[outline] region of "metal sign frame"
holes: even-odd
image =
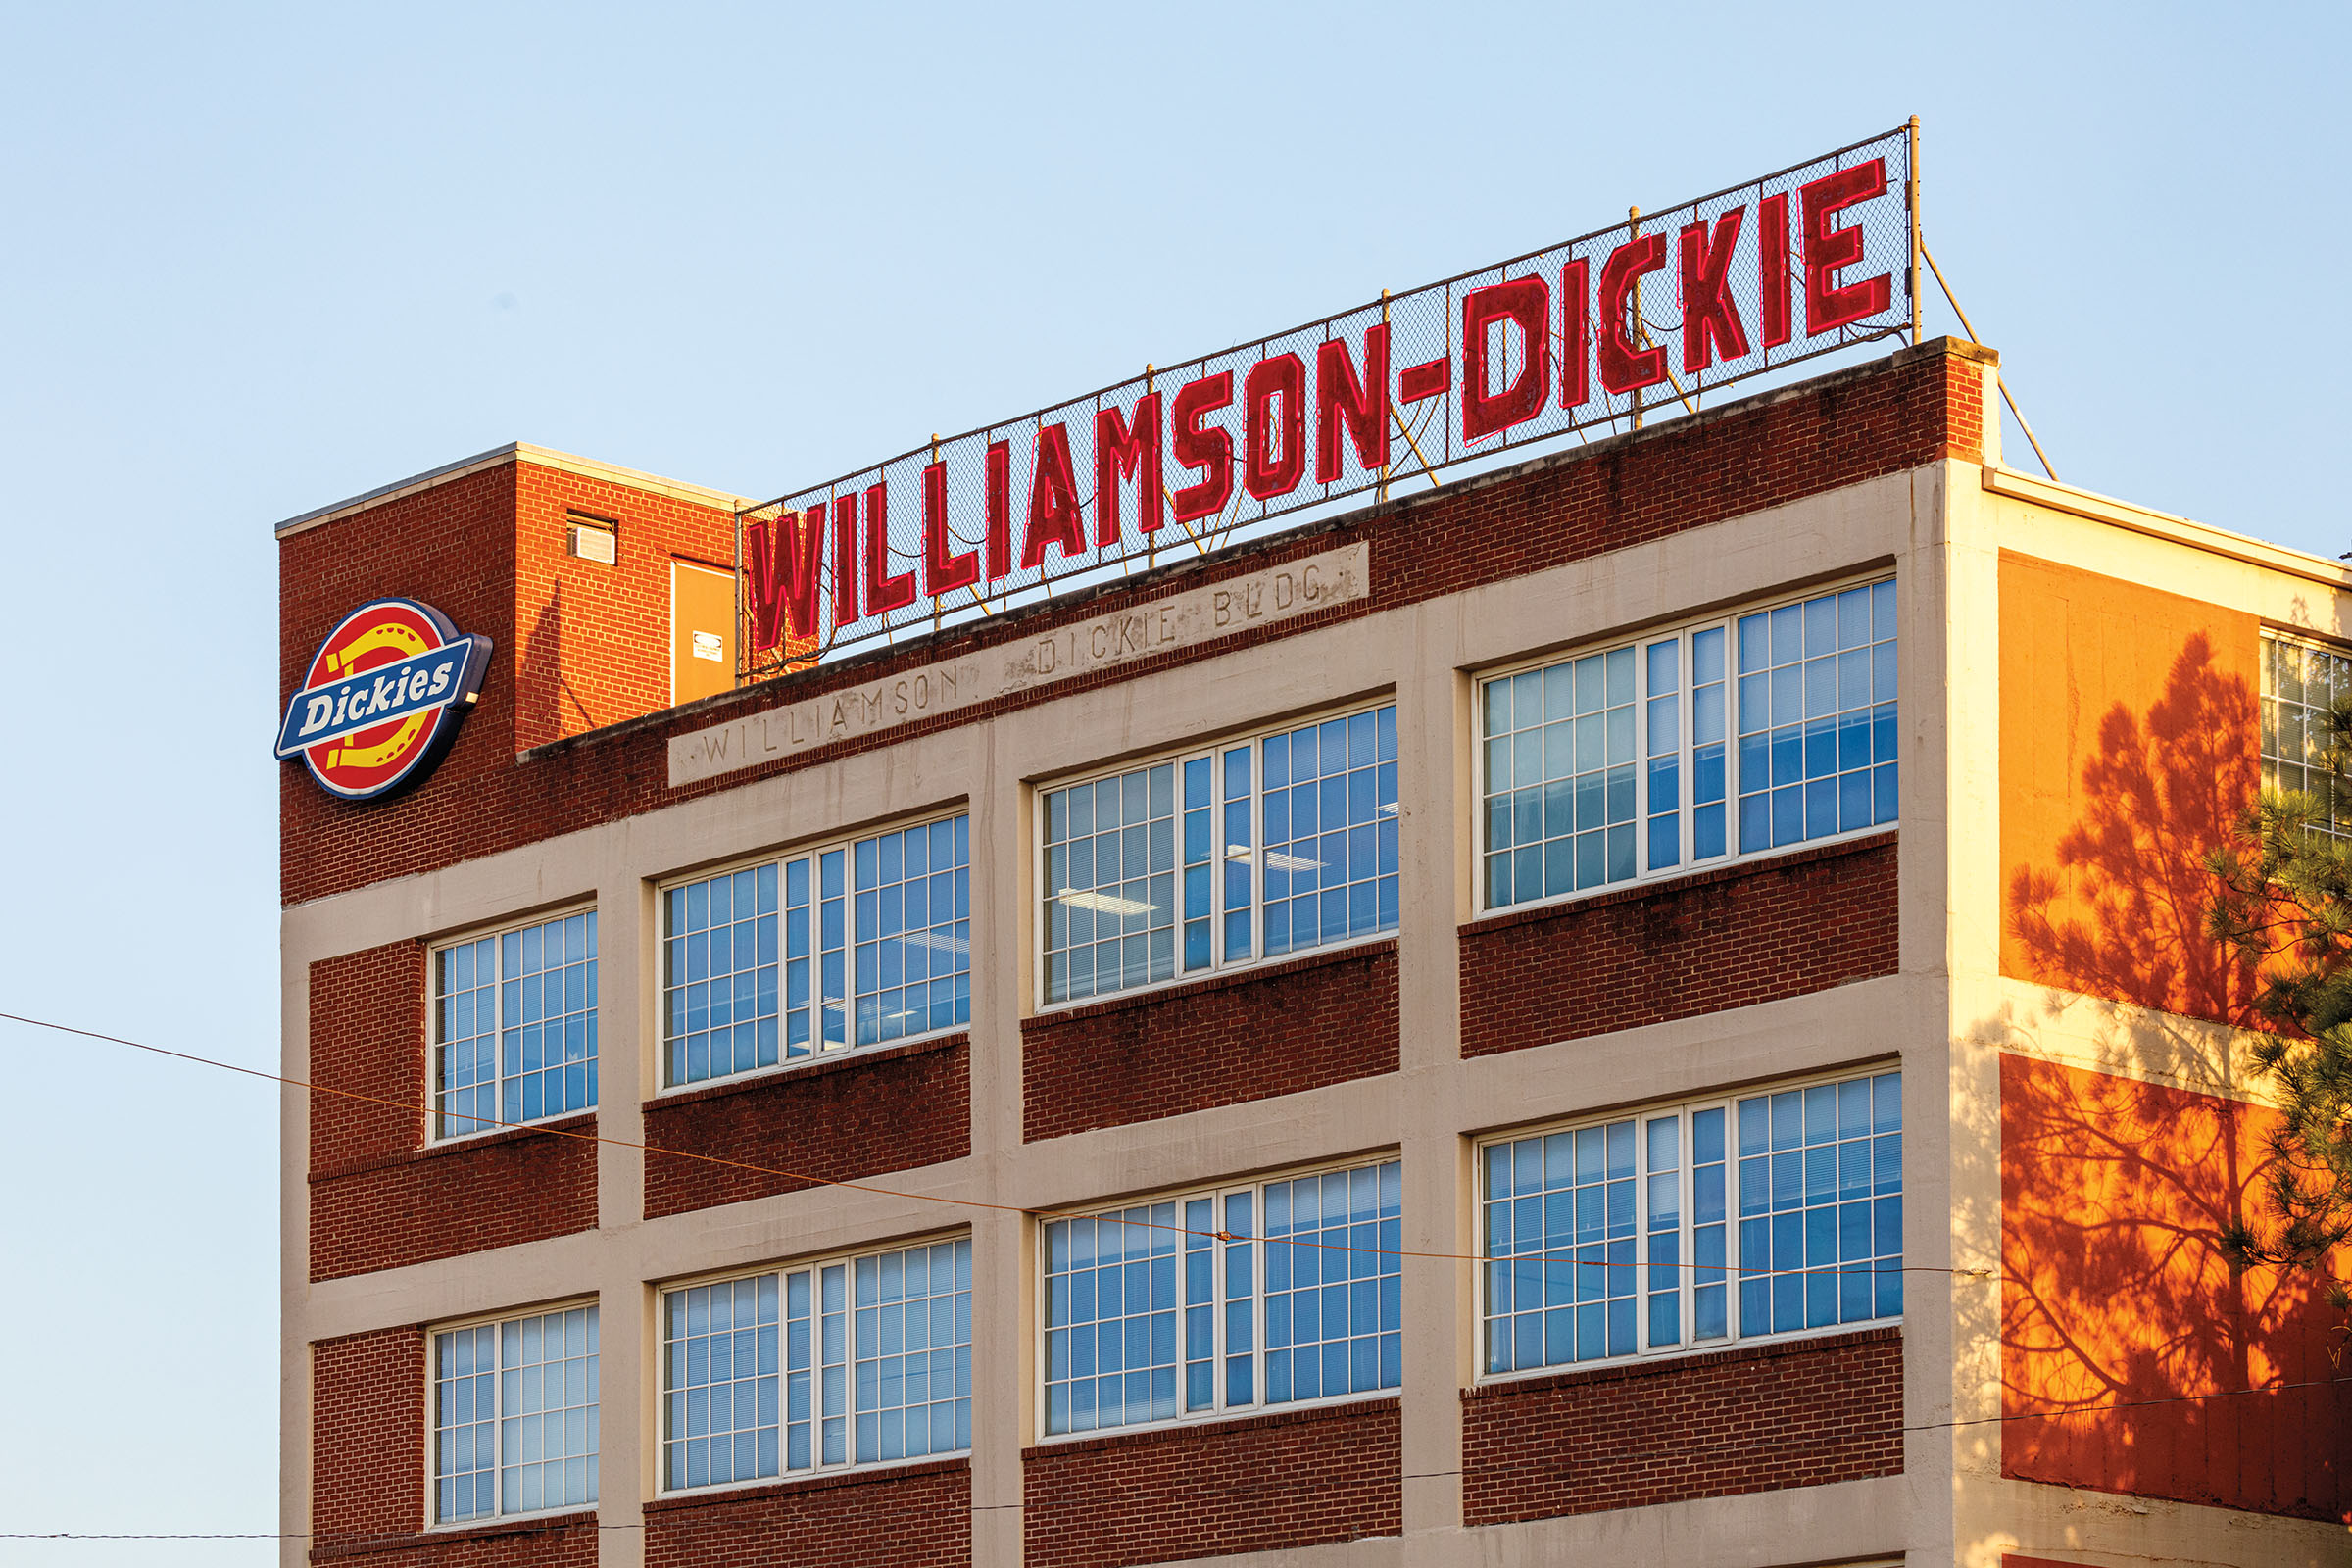
[[[1161,564],[1169,552],[1210,552],[1272,521],[1368,492],[1377,498],[1540,441],[1641,427],[1650,417],[1695,412],[1720,391],[1856,345],[1919,338],[1917,122],[1654,214],[1632,209],[1627,221],[1176,365],[1163,367],[1022,416],[947,437],[737,514],[738,681],[756,680]]]

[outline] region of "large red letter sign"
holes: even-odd
[[[1230,371],[1220,371],[1190,383],[1179,392],[1173,406],[1175,455],[1180,466],[1208,470],[1201,480],[1177,490],[1172,499],[1175,520],[1185,523],[1222,512],[1234,488],[1231,436],[1222,428],[1201,426],[1201,416],[1233,404],[1233,378]]]
[[[989,581],[995,583],[1009,575],[1011,570],[1009,507],[1010,479],[1009,442],[999,440],[991,443],[985,451],[984,493],[986,568]]]
[[[1463,298],[1463,380],[1460,392],[1464,439],[1477,440],[1538,416],[1549,394],[1549,292],[1542,277],[1525,277],[1473,290]],[[1518,328],[1522,364],[1516,379],[1498,392],[1489,392],[1489,343],[1491,323],[1507,320]]]
[[[886,484],[879,482],[868,487],[865,500],[865,611],[868,615],[879,615],[913,603],[916,596],[915,575],[911,570],[892,575],[889,568]]]
[[[1146,534],[1158,530],[1164,519],[1161,474],[1161,397],[1155,390],[1137,400],[1132,427],[1116,408],[1101,409],[1096,416],[1097,544],[1106,549],[1118,544],[1121,533],[1120,481],[1132,477],[1138,484],[1138,528]]]
[[[1563,264],[1560,287],[1562,311],[1560,407],[1571,410],[1581,407],[1591,397],[1590,351],[1589,263],[1578,257]]]
[[[1087,547],[1075,487],[1072,462],[1065,424],[1057,422],[1042,426],[1037,435],[1031,496],[1021,563],[1024,571],[1042,566],[1046,545],[1054,544],[1066,558],[1082,556]]]
[[[1704,220],[1689,223],[1679,235],[1683,301],[1683,340],[1685,372],[1695,374],[1711,364],[1717,351],[1725,361],[1738,361],[1749,352],[1748,342],[1728,285],[1729,265],[1744,220],[1744,206],[1724,214],[1715,223],[1711,239]]]
[[[1318,483],[1331,483],[1341,476],[1340,449],[1343,432],[1351,439],[1361,467],[1376,471],[1387,464],[1389,447],[1389,325],[1384,322],[1367,327],[1364,338],[1364,375],[1357,379],[1344,340],[1327,341],[1318,347],[1316,377],[1316,476]]]
[[[858,618],[857,500],[855,492],[835,496],[832,504],[834,518],[833,561],[834,574],[833,612],[835,627],[851,624]]]
[[[1762,343],[1767,349],[1788,343],[1793,335],[1789,296],[1790,269],[1788,194],[1778,193],[1766,197],[1759,203],[1759,326]]]
[[[1808,335],[1820,334],[1886,310],[1890,300],[1890,277],[1886,272],[1857,283],[1838,286],[1836,281],[1838,270],[1863,259],[1865,238],[1858,228],[1831,228],[1831,217],[1846,206],[1883,195],[1886,189],[1884,159],[1875,159],[1805,184],[1798,192],[1802,214]]]
[[[1304,366],[1298,355],[1288,353],[1259,361],[1245,378],[1245,485],[1252,496],[1265,501],[1297,487],[1304,473]],[[1279,416],[1272,411],[1279,400]]]
[[[825,506],[819,502],[800,514],[784,513],[772,523],[754,521],[745,526],[745,551],[752,652],[762,652],[777,646],[781,631],[796,639],[812,637],[817,633],[818,596],[825,529]]]
[[[1139,373],[1002,421],[977,425],[736,513],[739,675],[752,681],[903,636],[919,610],[929,629],[967,624],[1155,564],[1170,514],[1189,543],[1201,550],[1353,497],[1386,500],[1402,463],[1437,486],[1449,471],[1492,466],[1502,448],[1555,436],[1584,440],[1760,376],[1770,380],[1806,360],[1907,338],[1915,297],[1916,219],[1902,193],[1916,189],[1916,122],[1664,208],[1625,208],[1611,224],[1349,308],[1193,358],[1138,365]],[[885,477],[896,492],[898,533],[891,533]]]
[[[1664,267],[1665,245],[1664,235],[1652,232],[1615,248],[1603,269],[1599,284],[1601,326],[1598,345],[1598,358],[1602,386],[1611,394],[1626,394],[1665,380],[1667,372],[1663,348],[1638,349],[1629,329],[1629,309],[1636,284],[1641,276]]]
[[[934,462],[923,469],[925,565],[924,592],[932,597],[974,584],[979,578],[979,562],[973,551],[950,554],[947,467],[945,462]]]

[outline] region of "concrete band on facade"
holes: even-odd
[[[669,710],[663,562],[732,559],[724,498],[520,449],[322,514],[282,538],[285,689],[347,600],[407,593],[500,642],[481,705],[432,780],[390,805],[352,808],[284,775],[283,1071],[405,1103],[426,1098],[431,946],[585,906],[599,916],[601,1103],[555,1124],[432,1145],[422,1116],[289,1093],[283,1139],[283,1518],[285,1562],[925,1562],[1098,1568],[1188,1560],[1389,1565],[1622,1560],[1701,1564],[2337,1561],[2351,1500],[2342,1394],[2254,1396],[2265,1412],[2229,1427],[2048,1411],[2103,1403],[2048,1348],[2056,1328],[2119,1348],[2136,1331],[2085,1303],[2143,1300],[2146,1283],[2070,1274],[2058,1234],[2118,1198],[2187,1202],[2210,1174],[2194,1149],[2138,1187],[2103,1185],[2068,1150],[2144,1117],[2249,1138],[2265,1104],[2227,988],[2107,960],[2077,938],[2104,891],[2082,877],[2169,874],[2065,851],[2098,781],[2162,764],[2183,703],[2249,723],[2263,629],[2352,640],[2352,576],[2327,564],[2013,475],[2001,466],[1991,353],[1945,340],[1688,418],[1254,542],[1189,566]],[[1903,1071],[1904,1259],[1911,1273],[1899,1321],[1482,1379],[1473,1266],[1406,1260],[1400,1386],[1349,1400],[1063,1439],[1043,1432],[1039,1211],[1072,1211],[1379,1155],[1401,1159],[1403,1249],[1454,1258],[1478,1250],[1478,1139],[1871,1066]],[[1477,674],[1847,582],[1892,576],[1900,623],[1900,824],[1491,916],[1477,903]],[[1056,782],[1375,700],[1396,703],[1403,854],[1396,929],[1374,940],[1068,1008],[1037,996],[1037,795]],[[708,1493],[660,1494],[660,1288],[727,1271],[951,1235],[972,1242],[972,1442],[968,1454]],[[970,813],[970,1027],[684,1092],[662,1087],[658,889],[683,874],[956,809]],[[533,1306],[594,1301],[602,1311],[601,1496],[592,1510],[443,1528],[428,1523],[427,1329]],[[1240,626],[1072,639],[1340,557],[1363,564],[1344,595]],[[2309,1313],[2223,1313],[2239,1361],[2274,1382],[2309,1361]],[[569,511],[619,519],[615,567],[562,556]],[[961,666],[978,698],[881,713],[902,681]],[[888,1191],[811,1185],[641,1153],[647,1142]],[[2183,1315],[2230,1288],[2199,1263],[2151,1275]],[[718,733],[787,737],[746,765],[710,766]],[[828,704],[861,692],[857,721],[812,734]],[[2207,1378],[2180,1358],[2125,1389]]]

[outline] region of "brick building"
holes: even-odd
[[[2245,1071],[2244,979],[2201,946],[2195,857],[2265,775],[2300,765],[2302,713],[2352,667],[2352,571],[2004,467],[1988,350],[1950,340],[759,684],[695,699],[691,602],[731,569],[737,498],[519,446],[281,525],[283,690],[351,605],[405,594],[498,644],[479,705],[429,780],[383,804],[332,800],[291,766],[282,787],[285,1072],[365,1097],[292,1096],[284,1135],[284,1559],[404,1564],[896,1564],[1111,1568],[1218,1556],[1298,1564],[2341,1562],[2352,1420],[2314,1286],[2224,1266],[2216,1228],[2258,1199],[2265,1091]]]

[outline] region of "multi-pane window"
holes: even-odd
[[[1896,819],[1896,644],[1894,584],[1890,581],[1788,605],[1738,618],[1740,847],[1742,853],[1776,848]]]
[[[1259,1408],[1398,1387],[1400,1380],[1400,1164],[1394,1161],[1190,1196],[1047,1224],[1044,1385],[1047,1433],[1075,1433]]]
[[[434,1519],[441,1523],[581,1506],[597,1501],[599,1437],[598,1308],[591,1304],[439,1332],[433,1336],[432,1390]]]
[[[664,1292],[662,1486],[673,1491],[959,1451],[970,1447],[971,1250],[965,1239],[851,1257]]]
[[[1489,910],[1553,898],[1896,820],[1894,583],[1886,581],[1662,634],[1485,680],[1480,689],[1481,895]]]
[[[1394,929],[1397,920],[1397,751],[1395,705],[1388,705],[1043,792],[1043,984],[1049,1004],[1099,996]]]
[[[1690,1346],[1899,1316],[1902,1309],[1900,1074],[1890,1072],[1714,1102],[1675,1107],[1486,1146],[1482,1152],[1483,1292],[1481,1367],[1488,1375],[1670,1350]]]
[[[2345,788],[2328,753],[2334,744],[2333,710],[2339,698],[2352,698],[2352,656],[2266,633],[2262,637],[2261,749],[2263,785],[2272,790],[2308,792],[2320,805],[2318,824],[2336,834],[2352,830]]]
[[[663,891],[665,1081],[672,1087],[760,1069],[823,1054],[963,1026],[969,1022],[969,818],[961,814],[669,887]]]
[[[433,956],[435,988],[434,1021],[435,1137],[447,1138],[591,1108],[598,1098],[597,914],[590,910],[438,949]]]

